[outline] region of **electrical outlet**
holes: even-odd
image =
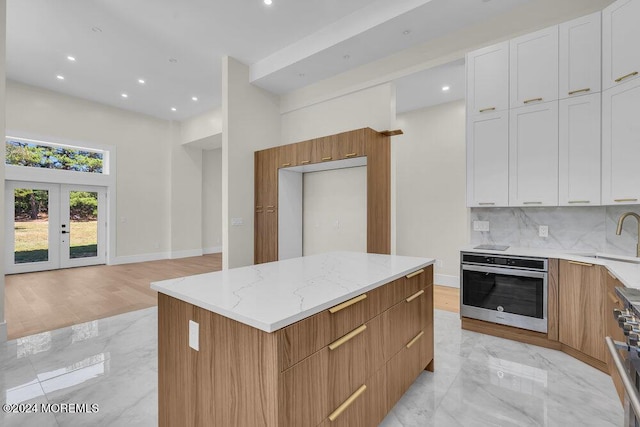
[[[549,227],[545,225],[540,225],[539,228],[539,237],[547,238],[548,236],[548,229]]]
[[[489,221],[473,221],[473,231],[488,231],[490,230]]]
[[[189,323],[189,346],[193,349],[197,351],[199,351],[199,324],[196,322],[190,320]]]

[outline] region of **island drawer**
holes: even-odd
[[[428,314],[432,311],[433,301],[433,286],[430,285],[425,288],[419,290],[406,298],[388,310],[383,314],[384,322],[385,360],[389,359],[398,352],[420,331],[424,329],[431,320],[431,316]]]
[[[385,361],[383,351],[383,333],[382,316],[378,316],[365,324],[361,325],[317,352],[288,369],[281,374],[281,385],[286,396],[281,412],[285,425],[317,425],[335,408],[343,402],[373,374],[384,366]]]
[[[384,368],[382,368],[364,382],[361,386],[354,388],[354,391],[340,404],[336,406],[325,420],[320,425],[320,427],[366,427],[377,426],[384,418],[389,409],[386,385],[386,373]]]
[[[387,308],[405,299],[431,284],[433,284],[433,266],[430,265],[412,272],[392,282],[387,285],[387,294],[386,298],[388,302]]]
[[[421,373],[433,359],[433,327],[431,325],[421,330],[405,343],[401,351],[400,351],[387,362],[386,367],[388,408],[392,408]]]

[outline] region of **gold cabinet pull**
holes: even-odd
[[[256,206],[256,209],[260,209],[264,208],[260,205],[261,206]]]
[[[327,161],[332,160],[332,156],[327,156],[329,157],[322,157],[321,160],[323,161]]]
[[[408,279],[412,278],[421,274],[424,273],[425,270],[423,269],[419,269],[421,270],[418,270],[405,276]]]
[[[367,298],[367,294],[363,294],[361,295],[356,297],[350,300],[344,302],[340,304],[329,309],[329,313],[333,314],[342,310]]]
[[[481,202],[477,204],[480,204],[478,205],[484,206],[495,205],[495,203],[493,202]]]
[[[571,200],[567,202],[570,204],[575,204],[582,203],[580,204],[590,203],[590,201],[588,200]]]
[[[355,152],[351,153],[349,153],[345,154],[345,157],[348,158],[357,156],[357,153]]]
[[[407,342],[406,348],[410,348],[412,346],[424,335],[424,331],[421,331],[418,335],[413,338],[408,344]]]
[[[330,350],[334,350],[336,349],[353,338],[366,330],[367,328],[366,324],[364,324],[359,327],[353,330],[347,334],[332,343],[328,346]]]
[[[309,164],[310,162],[310,160],[302,160],[300,163],[304,165],[305,164]]]
[[[367,388],[366,385],[363,385],[350,396],[335,410],[328,417],[331,422],[335,421],[353,402],[365,392]]]
[[[276,206],[270,205],[268,205],[267,208],[273,208]]]
[[[616,199],[613,201],[618,202],[635,202],[639,200],[636,198],[627,198],[625,199]]]
[[[608,292],[608,296],[610,300],[611,300],[614,305],[620,305],[620,300],[617,298],[610,292]]]
[[[424,290],[420,290],[406,299],[407,304],[408,303],[412,301],[420,296],[425,292]]]
[[[542,202],[538,201],[530,201],[526,202],[523,202],[524,205],[542,204]]]
[[[266,211],[268,212],[266,213],[271,213],[276,212],[272,209],[270,209]]]
[[[487,107],[489,108],[484,108],[479,110],[480,113],[491,111],[495,111],[496,109],[496,107]]]
[[[532,102],[541,101],[543,100],[543,98],[533,98],[531,99],[526,100],[522,103],[527,104]]]
[[[574,261],[568,261],[569,264],[579,265],[580,266],[593,267],[594,265],[594,264],[582,262]]]
[[[620,77],[616,79],[615,80],[616,84],[617,83],[621,81],[630,77],[638,75],[638,71],[634,71],[634,72],[628,74]]]
[[[289,163],[284,163],[283,162],[282,167],[286,167],[291,166],[291,165],[290,161]]]
[[[579,93],[585,92],[589,92],[590,90],[590,88],[583,88],[585,89],[581,89],[568,92],[568,95],[573,95]]]

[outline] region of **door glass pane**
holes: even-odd
[[[98,201],[98,192],[70,191],[69,210],[70,214],[69,223],[69,252],[69,257],[72,259],[76,258],[97,257],[98,234],[97,223]]]
[[[49,225],[48,216],[49,194],[48,190],[38,190],[26,188],[14,189],[14,262],[17,264],[49,261]]]

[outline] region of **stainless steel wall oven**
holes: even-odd
[[[461,316],[546,333],[547,329],[548,268],[548,259],[540,258],[461,252],[461,293]]]

